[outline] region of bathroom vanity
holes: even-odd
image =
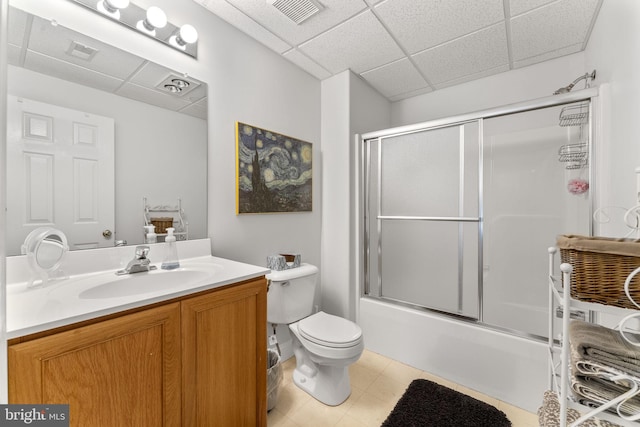
[[[9,286],[8,301],[15,308],[8,311],[9,403],[69,403],[71,426],[266,426],[266,278],[266,269],[210,256],[182,260],[180,270],[141,273],[114,280],[113,272],[73,276],[40,289],[25,289],[18,285]],[[157,290],[139,290],[136,286],[146,286],[145,281],[158,283]],[[96,291],[108,287],[114,291],[110,293]],[[167,286],[174,278],[183,282]],[[207,271],[206,278],[194,273]],[[104,277],[111,281],[102,284]]]

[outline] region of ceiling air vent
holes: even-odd
[[[66,52],[69,55],[83,60],[90,61],[94,57],[98,50],[89,46],[80,43],[75,41],[72,41],[69,47]]]
[[[322,6],[314,0],[265,0],[290,19],[297,24],[300,24],[322,10]]]

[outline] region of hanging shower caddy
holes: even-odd
[[[581,103],[569,105],[562,108],[559,117],[559,125],[562,127],[579,127],[579,142],[577,143],[562,145],[558,151],[559,162],[566,163],[565,169],[571,170],[585,168],[588,164],[588,136],[587,127],[589,120],[589,102],[581,102]]]
[[[569,105],[562,108],[559,117],[559,125],[562,127],[575,126],[579,126],[587,124],[589,119],[589,102],[581,102],[581,103]]]

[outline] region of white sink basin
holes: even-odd
[[[72,300],[98,300],[132,298],[152,296],[162,294],[167,294],[193,288],[213,284],[225,269],[222,265],[215,263],[186,263],[179,268],[172,270],[164,270],[160,268],[146,272],[122,275],[116,275],[113,271],[84,276],[80,276],[63,281],[57,285],[45,290],[49,298],[68,302]]]
[[[120,276],[117,276],[114,280],[99,284],[80,292],[78,296],[81,299],[91,299],[114,298],[137,295],[156,292],[170,289],[178,287],[182,285],[199,283],[211,276],[211,272],[202,270],[188,269],[167,270],[156,270]]]

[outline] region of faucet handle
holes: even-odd
[[[149,246],[137,246],[135,250],[135,257],[138,259],[146,259],[150,249]]]

